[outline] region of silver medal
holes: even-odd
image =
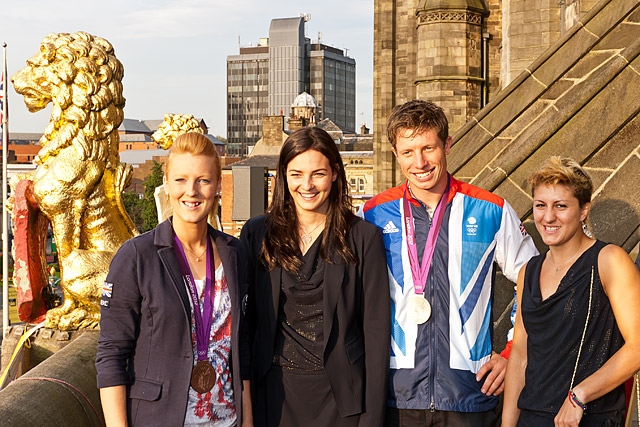
[[[422,295],[414,295],[408,300],[407,310],[408,316],[411,321],[417,324],[422,324],[426,322],[430,318],[431,314],[431,306],[428,300]]]

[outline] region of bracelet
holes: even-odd
[[[580,407],[583,411],[584,414],[586,414],[587,407],[585,403],[580,400],[576,395],[573,390],[569,390],[568,393],[569,400],[572,405],[572,406],[576,407],[576,405]]]

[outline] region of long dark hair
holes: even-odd
[[[290,272],[297,271],[302,262],[298,256],[300,235],[295,203],[288,189],[286,170],[289,162],[300,154],[309,150],[317,151],[326,157],[337,177],[333,182],[328,200],[327,218],[321,244],[320,257],[331,264],[330,254],[336,254],[346,262],[355,263],[356,259],[347,242],[347,236],[355,217],[352,208],[350,192],[342,159],[335,143],[329,134],[323,130],[315,127],[304,127],[293,132],[285,141],[280,152],[272,201],[266,216],[266,233],[262,246],[262,258],[268,269],[279,266]]]

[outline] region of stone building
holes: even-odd
[[[640,200],[635,193],[640,173],[640,2],[634,0],[374,0],[374,133],[375,193],[400,183],[402,179],[386,137],[386,119],[394,106],[415,98],[435,101],[445,109],[450,120],[453,143],[448,162],[450,172],[458,178],[490,190],[507,199],[516,210],[541,250],[543,246],[532,223],[532,201],[526,179],[544,160],[553,155],[572,157],[584,166],[595,182],[590,221],[596,237],[620,245],[635,257],[640,236]],[[500,339],[509,325],[507,312],[513,293],[512,284],[502,282],[496,291],[495,318],[501,320],[494,336]]]
[[[376,163],[376,192],[399,182],[401,178],[386,139],[385,121],[394,106],[412,99],[429,99],[441,105],[447,111],[452,135],[471,119],[544,53],[559,43],[561,38],[595,7],[596,0],[374,0],[374,124]]]
[[[442,106],[448,115],[454,141],[449,161],[450,171],[460,178],[496,192],[508,199],[525,220],[530,216],[530,199],[525,179],[541,161],[553,154],[574,157],[592,173],[596,186],[592,221],[597,235],[632,250],[640,239],[640,200],[629,192],[640,179],[640,128],[638,124],[640,73],[635,63],[640,52],[640,3],[633,0],[532,0],[375,0],[374,57],[374,132],[375,193],[399,183],[402,179],[386,137],[386,120],[393,106],[415,98],[432,100]],[[618,209],[608,209],[608,203],[617,205]]]

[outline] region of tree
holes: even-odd
[[[143,229],[142,206],[141,200],[138,195],[138,194],[132,191],[124,191],[122,195],[125,208],[128,214],[135,225],[136,229],[141,230]]]
[[[163,172],[162,168],[163,164],[154,160],[150,175],[147,176],[144,181],[144,197],[141,201],[142,208],[141,209],[141,214],[143,223],[142,230],[144,232],[153,229],[158,223],[157,216],[157,212],[154,195],[155,188],[163,184]]]

